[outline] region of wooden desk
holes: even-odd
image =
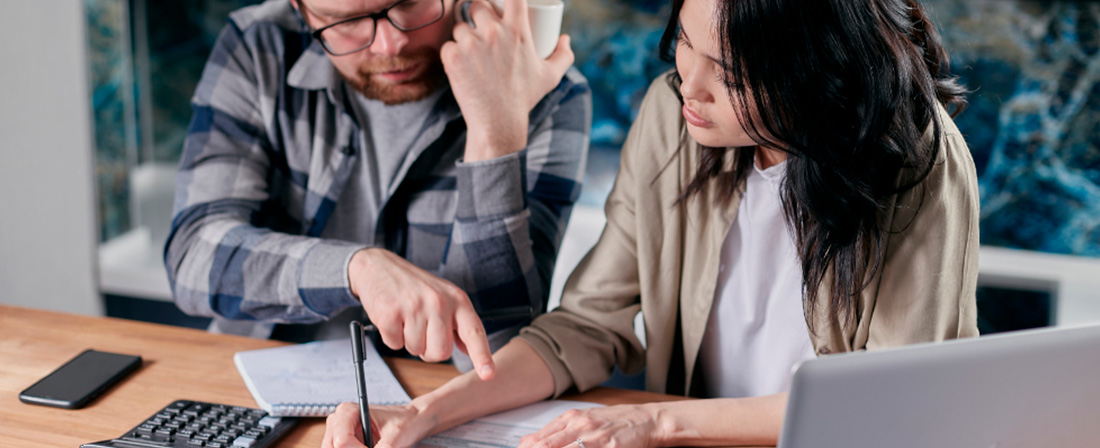
[[[236,351],[276,347],[286,343],[207,333],[203,331],[118,319],[89,317],[27,309],[0,305],[0,447],[76,447],[83,443],[117,437],[177,398],[257,407],[233,364],[232,357]],[[143,356],[144,366],[84,409],[69,410],[24,404],[18,400],[18,393],[86,348]],[[397,378],[412,397],[432,391],[459,373],[451,366],[401,359],[386,359]],[[677,400],[683,397],[616,389],[600,388],[567,399],[614,404]],[[305,419],[281,441],[279,447],[319,447],[324,433],[324,419]]]

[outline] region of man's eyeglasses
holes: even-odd
[[[325,51],[335,56],[351,54],[366,48],[372,44],[376,34],[378,19],[386,18],[397,30],[407,32],[422,28],[440,20],[444,14],[444,0],[402,0],[376,13],[366,14],[345,19],[326,25],[311,32],[312,37],[320,41]],[[301,10],[310,11],[301,0],[296,0]]]

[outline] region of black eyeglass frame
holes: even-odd
[[[391,10],[405,3],[418,0],[401,0],[377,12],[360,15],[341,20],[334,23],[329,24],[317,29],[311,30],[310,35],[321,43],[324,50],[334,56],[342,56],[358,52],[369,47],[373,42],[377,36],[377,26],[378,20],[384,18],[397,29],[404,32],[414,31],[431,25],[437,22],[446,15],[446,6],[443,0],[439,0],[440,6],[440,12],[439,16],[424,24],[415,27],[405,28],[391,20],[388,14]],[[350,51],[337,53],[331,49],[326,41],[322,36],[323,32],[328,29],[340,25],[368,18],[372,20],[372,31],[370,40],[364,45],[354,50]],[[305,6],[302,0],[294,0],[302,11],[304,20],[304,11],[309,11],[309,8]],[[306,26],[311,28],[307,21]]]

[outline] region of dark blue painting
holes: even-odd
[[[965,135],[978,169],[982,207],[981,233],[984,244],[1067,254],[1100,256],[1100,1],[1069,1],[929,0],[928,4],[952,57],[953,69],[972,90],[970,109],[956,120]]]
[[[982,205],[981,232],[983,244],[1067,254],[1100,256],[1100,2],[1080,1],[928,0],[924,2],[938,26],[952,59],[953,70],[972,91],[969,109],[956,120],[971,149],[978,169]],[[573,36],[580,69],[592,82],[596,112],[590,166],[583,203],[599,205],[606,196],[613,178],[605,173],[617,166],[615,149],[620,145],[647,84],[668,66],[658,63],[656,48],[669,11],[665,1],[600,1],[571,3],[565,29]]]

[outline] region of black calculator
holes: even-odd
[[[185,400],[177,400],[160,410],[140,424],[116,439],[84,444],[80,448],[137,448],[160,447],[187,448],[201,447],[220,448],[261,448],[270,446],[289,429],[297,423],[297,418],[269,416],[264,410]]]

